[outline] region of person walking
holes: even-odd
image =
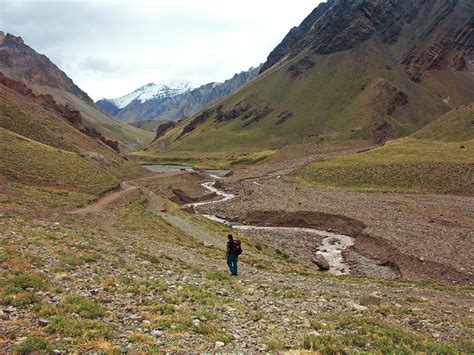
[[[238,258],[241,253],[242,253],[241,242],[238,240],[234,240],[232,234],[228,234],[227,253],[226,251],[227,262],[231,275],[236,276],[237,276],[238,272]]]

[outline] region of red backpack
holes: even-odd
[[[236,255],[241,255],[243,251],[242,248],[241,241],[239,240],[233,240]]]

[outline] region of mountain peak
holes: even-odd
[[[23,45],[24,43],[23,39],[19,36],[15,36],[9,33],[6,34],[2,31],[0,31],[0,45],[13,44],[19,45]]]
[[[111,102],[117,106],[120,109],[124,108],[137,99],[141,103],[158,98],[169,97],[173,97],[184,93],[193,89],[195,86],[190,82],[182,80],[172,80],[170,81],[165,81],[158,84],[152,82],[140,87],[131,93],[115,99],[108,99],[107,101]]]

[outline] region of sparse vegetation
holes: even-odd
[[[303,337],[302,344],[302,348],[308,350],[319,351],[323,353],[338,353],[346,351],[379,351],[383,353],[406,352],[451,353],[456,353],[466,351],[472,351],[472,346],[461,343],[458,344],[434,341],[426,337],[412,332],[374,319],[363,317],[356,317],[338,314],[321,316],[319,319],[324,321],[331,325],[331,328],[339,332],[335,334],[319,335],[308,335]]]
[[[460,149],[458,143],[444,143],[411,139],[407,138],[389,142],[383,147],[362,153],[346,155],[329,161],[314,163],[304,169],[300,174],[301,181],[317,186],[336,188],[342,188],[369,191],[385,191],[423,193],[455,193],[469,195],[473,194],[473,181],[474,161],[472,152],[474,148],[474,141],[465,142],[466,149]]]

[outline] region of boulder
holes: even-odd
[[[326,258],[324,256],[320,255],[316,255],[312,258],[311,262],[319,267],[319,269],[323,271],[327,271],[330,269],[330,265]]]

